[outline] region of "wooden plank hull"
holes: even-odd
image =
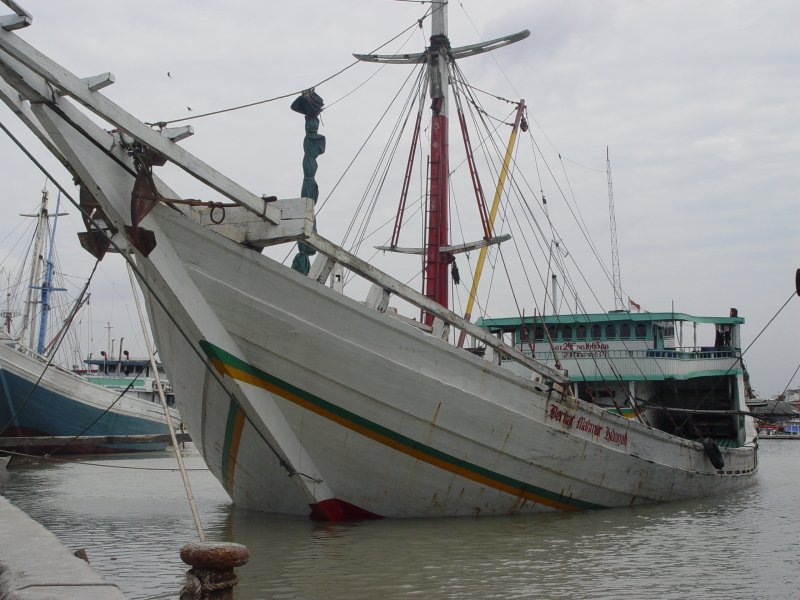
[[[316,283],[271,260],[200,229],[181,217],[158,211],[158,228],[183,264],[195,287],[243,353],[235,356],[208,339],[202,343],[203,355],[211,359],[223,383],[210,376],[201,360],[175,330],[174,318],[180,311],[170,309],[170,317],[153,301],[149,305],[161,353],[172,367],[180,409],[211,468],[238,504],[271,512],[308,514],[308,504],[292,482],[295,477],[323,478],[338,499],[378,516],[401,517],[505,514],[554,509],[573,510],[682,499],[738,489],[752,482],[756,468],[753,448],[723,449],[726,466],[721,473],[712,466],[698,443],[672,436],[575,399],[549,396],[546,389]],[[319,472],[288,475],[258,431],[257,418],[232,401],[229,384],[266,390],[275,398],[298,439],[313,458]]]

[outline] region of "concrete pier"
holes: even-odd
[[[87,562],[75,556],[50,532],[43,526],[29,517],[5,498],[0,495],[0,597],[4,600],[126,600],[117,586],[108,583],[95,573]]]

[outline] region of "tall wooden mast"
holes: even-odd
[[[449,279],[448,274],[449,256],[442,253],[441,248],[448,245],[448,180],[449,168],[448,145],[448,65],[449,41],[447,35],[447,1],[434,4],[428,62],[432,117],[431,127],[430,172],[426,247],[427,251],[424,263],[425,295],[445,307],[449,306]],[[425,322],[430,325],[433,320],[433,315],[425,314]]]
[[[432,116],[430,130],[431,143],[429,163],[427,227],[425,247],[400,249],[397,244],[407,181],[404,186],[391,246],[378,248],[382,250],[423,255],[424,295],[446,308],[449,304],[449,275],[448,270],[454,254],[467,251],[503,241],[509,237],[489,238],[490,231],[486,232],[487,238],[479,242],[449,246],[448,192],[449,161],[448,157],[449,65],[451,61],[496,49],[529,37],[529,31],[525,30],[518,33],[476,44],[455,48],[450,47],[447,22],[448,0],[432,0],[430,46],[423,53],[396,55],[354,54],[357,59],[369,62],[403,64],[427,64]],[[406,173],[406,181],[415,156],[412,148]],[[433,315],[426,313],[423,319],[428,324],[432,323]],[[417,140],[417,130],[413,138]]]

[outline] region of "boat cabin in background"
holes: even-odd
[[[84,360],[85,368],[72,370],[92,383],[108,388],[120,390],[128,388],[129,391],[154,402],[158,401],[158,392],[156,378],[148,358],[130,358],[129,353],[125,350],[118,359],[110,358],[104,350],[99,358],[90,357]],[[158,375],[162,383],[168,406],[174,406],[174,394],[165,370],[161,364],[157,362]]]
[[[740,327],[744,320],[734,308],[728,317],[702,317],[670,312],[651,312],[635,313],[621,310],[597,314],[569,314],[481,319],[478,324],[534,359],[567,373],[576,396],[632,418],[640,414],[651,424],[665,431],[694,439],[709,437],[722,444],[736,446],[742,443],[739,420],[744,417],[735,410],[743,394]],[[501,358],[499,362],[511,370],[529,376],[524,367]]]

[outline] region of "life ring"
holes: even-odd
[[[724,469],[725,462],[722,454],[718,446],[709,438],[704,438],[702,441],[703,448],[706,455],[713,466],[718,470]]]

